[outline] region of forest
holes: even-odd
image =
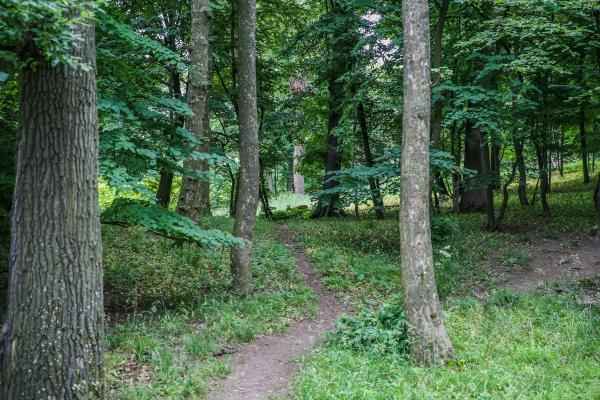
[[[0,400],[295,399],[600,400],[600,0],[0,0]]]

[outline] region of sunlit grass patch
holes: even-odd
[[[295,398],[300,399],[492,399],[600,399],[600,329],[600,311],[596,308],[577,307],[567,300],[545,295],[527,295],[517,304],[509,307],[474,301],[451,301],[445,319],[457,353],[456,359],[447,368],[418,368],[399,357],[383,357],[345,350],[332,346],[321,349],[305,359],[303,371],[295,383]]]

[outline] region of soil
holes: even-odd
[[[520,293],[526,293],[534,290],[544,283],[549,282],[557,282],[559,291],[562,284],[592,280],[600,278],[600,238],[580,233],[572,233],[560,238],[553,238],[535,237],[531,239],[529,244],[516,244],[511,251],[516,251],[529,255],[528,265],[521,267],[510,267],[503,264],[501,254],[494,255],[495,260],[491,260],[493,270],[501,276],[500,286],[505,287]]]
[[[299,356],[306,354],[325,339],[326,333],[334,330],[336,320],[349,311],[341,301],[328,292],[321,282],[320,276],[309,260],[303,248],[294,242],[291,232],[286,227],[280,226],[274,232],[277,236],[291,251],[295,259],[296,267],[306,284],[313,289],[319,301],[319,310],[316,316],[309,319],[297,320],[283,336],[263,336],[254,340],[243,349],[230,356],[228,361],[233,370],[209,395],[209,399],[222,400],[267,399],[271,396],[290,397],[292,379],[296,368],[295,361]]]

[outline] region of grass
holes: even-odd
[[[456,350],[456,358],[448,368],[419,368],[397,356],[383,356],[349,350],[333,341],[303,359],[301,372],[294,385],[294,399],[600,399],[600,329],[600,310],[596,307],[581,307],[577,303],[578,292],[573,289],[558,297],[543,291],[522,296],[499,287],[494,267],[499,262],[510,268],[527,269],[532,261],[527,247],[540,238],[563,239],[568,244],[571,231],[587,231],[595,225],[590,185],[582,186],[580,173],[572,172],[563,179],[556,179],[549,200],[554,216],[550,221],[544,217],[539,207],[521,207],[513,193],[503,233],[489,233],[484,230],[485,218],[482,214],[447,215],[444,226],[450,227],[446,235],[438,235],[434,248],[438,291],[444,300],[448,330]],[[288,223],[298,240],[305,245],[328,287],[352,304],[357,310],[374,309],[382,303],[401,304],[401,286],[399,269],[398,222],[395,218],[382,221],[365,218],[359,221],[348,219],[321,221],[292,221]],[[492,293],[488,300],[483,301],[472,298],[473,288],[482,286]]]
[[[228,252],[208,252],[195,246],[173,247],[169,242],[138,231],[109,227],[104,229],[107,297],[111,319],[107,340],[108,346],[106,357],[108,381],[112,396],[122,399],[167,399],[204,398],[211,382],[230,371],[229,365],[217,354],[226,353],[259,335],[284,332],[294,319],[315,312],[314,296],[295,272],[293,260],[285,246],[274,241],[268,234],[269,225],[261,223],[258,227],[254,256],[255,295],[244,300],[229,292]],[[229,220],[216,218],[211,223],[227,230],[230,224]]]
[[[557,399],[600,399],[600,383],[597,378],[600,371],[600,361],[598,352],[600,315],[598,309],[576,307],[569,300],[546,295],[529,295],[521,297],[517,305],[491,305],[472,300],[449,301],[446,318],[448,329],[456,349],[456,359],[451,366],[444,368],[419,368],[394,356],[376,357],[330,346],[319,350],[303,360],[303,371],[295,383],[295,399],[383,399],[477,399],[510,400]]]

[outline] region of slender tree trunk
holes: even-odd
[[[444,324],[442,309],[435,283],[430,225],[429,204],[430,173],[429,169],[430,99],[429,35],[428,6],[427,0],[403,0],[404,53],[404,85],[403,152],[401,170],[400,235],[402,276],[404,301],[408,321],[415,339],[412,344],[412,355],[417,364],[426,365],[444,362],[453,356],[453,349]]]
[[[329,86],[330,98],[328,125],[327,147],[325,163],[325,174],[323,184],[323,190],[328,190],[335,187],[340,183],[331,178],[335,173],[341,169],[341,155],[338,148],[340,143],[338,136],[333,132],[338,125],[342,115],[341,111],[341,107],[343,99],[343,85],[335,78],[330,80]],[[339,199],[339,194],[334,194],[328,199],[319,201],[312,218],[320,218],[331,217],[339,214],[339,210],[335,209]]]
[[[164,170],[160,172],[160,176],[159,183],[156,195],[156,199],[158,204],[164,208],[168,208],[170,203],[174,174],[169,171]]]
[[[201,153],[210,153],[210,143],[211,139],[209,103],[210,81],[210,68],[211,48],[209,39],[211,30],[211,25],[208,8],[211,0],[193,0],[191,12],[192,16],[191,39],[190,43],[191,63],[187,96],[189,105],[194,115],[187,118],[186,124],[188,129],[200,142],[196,150]],[[204,176],[200,178],[196,176],[184,176],[177,205],[177,212],[194,220],[198,221],[200,215],[210,215],[210,185],[207,174],[210,169],[208,163],[191,158],[185,161],[185,168],[195,170]]]
[[[501,150],[500,145],[498,142],[497,138],[492,135],[491,144],[491,159],[489,164],[492,181],[492,185],[493,189],[500,189],[501,180],[500,178],[501,156],[500,152]],[[483,145],[487,147],[487,143]]]
[[[450,0],[443,0],[440,7],[438,18],[435,25],[433,57],[432,62],[432,82],[435,87],[441,83],[441,74],[439,70],[442,66],[443,47],[442,43],[444,28],[449,7]],[[443,103],[440,98],[433,104],[433,114],[431,124],[431,133],[432,147],[436,149],[441,149],[441,134],[443,118]],[[449,194],[440,174],[437,170],[434,174],[434,180],[440,191],[445,194]]]
[[[93,21],[87,21],[75,29],[82,39],[74,53],[92,68],[88,71],[63,65],[52,67],[40,60],[36,70],[24,69],[19,73],[20,110],[16,176],[12,214],[9,302],[2,343],[2,397],[7,400],[18,399],[102,399],[104,394],[103,369],[104,334],[102,254],[98,196],[98,133],[95,64],[95,39]]]
[[[600,174],[599,174],[593,196],[594,203],[596,214],[596,218],[597,224],[600,228]]]
[[[239,127],[240,131],[240,173],[238,185],[239,192],[236,207],[236,217],[234,227],[234,235],[245,240],[245,244],[231,250],[231,270],[234,277],[234,286],[241,295],[249,295],[252,291],[252,243],[254,232],[259,195],[259,157],[256,70],[256,0],[238,0],[237,26],[239,35],[237,48],[238,90]]]
[[[585,125],[585,112],[582,105],[579,114],[579,129],[580,137],[581,153],[583,169],[583,180],[586,184],[590,182],[589,161],[588,151],[587,146],[587,141]]]
[[[564,130],[561,126],[561,134],[560,139],[558,161],[558,166],[559,174],[562,178],[564,175],[564,143],[565,139],[564,134]]]
[[[451,131],[452,133],[452,153],[455,158],[455,165],[456,169],[452,176],[452,213],[459,213],[460,209],[459,205],[461,186],[461,176],[460,172],[461,160],[461,146],[462,148],[461,135],[462,127],[456,130],[456,123],[454,123]],[[456,134],[456,138],[454,137]]]
[[[302,145],[296,145],[294,148],[294,194],[305,195],[305,184],[303,175],[297,171],[298,166],[304,150]]]
[[[481,137],[480,156],[480,163],[482,167],[482,176],[485,182],[485,195],[486,199],[485,206],[487,218],[487,230],[492,231],[496,230],[496,225],[494,205],[494,193],[495,179],[494,172],[490,166],[490,153],[488,143],[486,142],[482,132],[477,128],[474,129],[480,132],[475,134]]]
[[[585,124],[586,118],[585,106],[582,101],[579,112],[579,128],[581,149],[581,153],[583,169],[583,179],[585,184],[590,183],[589,162]],[[585,72],[585,49],[582,47],[580,51],[579,83],[582,91],[586,91]]]
[[[466,127],[465,144],[464,167],[477,172],[476,176],[464,180],[464,188],[459,205],[462,212],[479,211],[484,211],[486,207],[486,191],[485,184],[482,182],[484,173],[484,166],[482,165],[481,150],[483,144],[480,130],[474,128],[471,121],[466,121]]]
[[[327,145],[325,163],[325,174],[322,186],[323,190],[331,190],[340,184],[336,179],[331,179],[334,174],[341,169],[342,157],[339,150],[340,140],[335,131],[338,126],[342,116],[345,84],[339,80],[343,75],[349,71],[352,65],[350,54],[356,39],[348,32],[348,28],[343,22],[334,34],[334,39],[330,45],[333,56],[328,67],[329,108]],[[311,218],[318,218],[331,217],[344,213],[336,208],[340,195],[336,193],[325,199],[320,199]],[[348,17],[348,11],[336,0],[332,0],[331,5],[331,14],[342,19]]]
[[[373,167],[374,165],[373,157],[371,151],[366,115],[363,104],[361,101],[357,107],[357,117],[361,132],[362,142],[365,159],[366,167]],[[369,182],[376,218],[379,220],[384,219],[383,210],[384,205],[379,186],[379,181],[373,177],[369,178]]]
[[[552,152],[549,150],[547,150],[546,158],[548,175],[548,193],[551,193],[552,189]]]
[[[230,187],[229,208],[229,216],[231,217],[235,217],[235,199],[237,191],[237,183],[236,174],[233,173],[233,171],[229,165],[227,167],[228,174],[230,178],[231,183]]]
[[[523,140],[515,136],[517,135],[514,129],[513,134],[513,145],[515,150],[516,160],[519,178],[518,191],[520,204],[524,206],[524,205],[528,205],[527,192],[526,170],[524,158],[523,145]]]
[[[545,157],[546,153],[544,149],[544,145],[540,143],[536,143],[536,154],[538,163],[539,173],[539,183],[540,199],[542,206],[544,214],[547,218],[551,216],[551,212],[547,201],[548,185],[548,179],[546,167],[547,165]]]
[[[337,127],[342,116],[343,88],[343,84],[338,81],[339,76],[335,73],[330,79],[329,84],[330,102],[329,106],[328,129],[327,146],[325,164],[325,174],[323,184],[323,190],[328,190],[336,187],[339,183],[335,179],[331,179],[334,173],[341,169],[341,155],[338,148],[340,143],[338,137],[334,131]],[[335,209],[339,199],[339,194],[334,194],[329,199],[319,200],[312,218],[320,218],[331,217],[339,214],[339,210]]]
[[[156,200],[159,205],[168,209],[170,202],[174,176],[173,171],[164,169],[160,171],[160,178],[156,196]],[[170,93],[172,98],[177,99],[182,99],[182,89],[180,73],[173,67],[170,72]],[[165,29],[167,32],[164,41],[166,47],[173,51],[177,51],[176,38],[171,31],[173,28],[172,24],[174,19],[173,15],[168,17]],[[175,115],[175,113],[171,113],[171,118],[175,127],[182,127],[185,121],[184,121],[183,117]]]
[[[295,192],[294,183],[294,149],[292,148],[288,154],[287,165],[286,186],[286,190],[293,193]]]
[[[260,179],[259,192],[259,198],[262,205],[263,211],[267,218],[271,219],[273,215],[269,202],[269,194],[270,188],[267,187],[267,183],[265,177],[263,165],[261,160],[259,159],[260,174],[259,179]]]

